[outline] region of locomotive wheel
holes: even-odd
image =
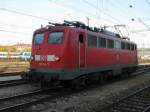
[[[70,83],[73,81],[68,80],[70,81],[61,81],[61,85],[62,85],[66,88],[70,88],[72,84]]]
[[[40,84],[42,89],[44,89],[48,88],[46,82],[45,81],[41,81]]]
[[[87,76],[81,76],[83,77],[79,77],[70,81],[63,81],[62,83],[65,88],[69,88],[73,90],[78,90],[84,87],[85,87],[90,84],[90,81],[89,81]]]
[[[105,75],[101,74],[99,77],[99,80],[100,84],[104,84],[106,82],[106,78]]]
[[[129,75],[127,71],[125,71],[119,75],[120,79],[125,79],[129,77]]]

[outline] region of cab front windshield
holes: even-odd
[[[62,32],[51,32],[49,35],[48,39],[48,43],[51,44],[57,44],[62,43],[63,39],[63,37],[64,33]]]
[[[33,44],[42,44],[44,40],[44,33],[38,33],[40,34],[35,34],[33,42],[35,43]]]

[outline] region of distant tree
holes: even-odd
[[[31,52],[31,49],[30,48],[27,48],[23,49],[23,52]]]
[[[14,47],[9,50],[12,52],[16,52],[18,50]]]

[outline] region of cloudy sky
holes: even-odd
[[[54,22],[61,22],[64,20],[77,21],[81,21],[87,24],[87,16],[90,20],[90,26],[98,26],[96,27],[105,26],[112,26],[108,28],[114,31],[113,25],[126,25],[126,27],[118,27],[126,37],[129,34],[131,40],[137,43],[139,47],[150,47],[150,0],[0,0],[0,44],[4,44],[25,43],[31,43],[33,31],[38,28],[42,25],[47,25],[49,21]]]

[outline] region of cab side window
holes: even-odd
[[[121,44],[120,41],[115,41],[115,47],[116,49],[120,49],[121,48]]]
[[[97,48],[97,37],[93,35],[89,35],[88,33],[87,38],[87,43],[88,47],[93,47]]]
[[[129,50],[130,50],[130,44],[128,43],[126,43],[126,49]]]
[[[121,49],[124,50],[125,48],[125,42],[121,42]]]
[[[114,48],[114,41],[110,39],[107,39],[107,47],[110,48]]]
[[[102,37],[99,37],[99,47],[106,48],[106,39]]]
[[[79,36],[79,40],[77,40],[81,43],[83,43],[84,42],[83,37],[83,35],[81,33]]]

